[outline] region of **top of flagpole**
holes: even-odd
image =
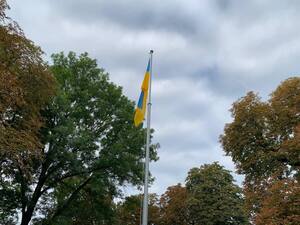
[[[150,62],[149,60],[150,64],[150,72],[149,70],[150,74],[150,78],[149,91],[148,101],[148,105],[149,105],[153,104],[151,102],[151,97],[152,81],[152,69],[153,53],[154,52],[151,48],[150,50],[150,60],[149,58]]]

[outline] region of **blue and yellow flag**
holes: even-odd
[[[147,69],[144,78],[141,88],[141,92],[136,109],[135,108],[134,123],[136,127],[140,125],[143,121],[145,116],[147,102],[148,96],[149,87],[150,79],[150,60],[149,58]]]

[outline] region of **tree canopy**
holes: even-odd
[[[165,193],[162,194],[159,199],[155,194],[151,194],[149,205],[149,224],[158,225],[204,225],[237,225],[250,224],[244,209],[244,199],[241,188],[234,184],[233,178],[229,171],[225,169],[217,163],[212,164],[206,164],[197,168],[191,168],[186,179],[186,188],[180,184],[168,187]],[[142,195],[134,195],[125,198],[125,200],[117,205],[118,224],[131,225],[139,225],[141,220],[141,207]]]
[[[40,157],[31,164],[29,176],[25,176],[23,169],[19,167],[19,163],[27,164],[27,158],[22,158],[17,162],[10,165],[10,171],[11,182],[9,186],[15,196],[20,196],[16,201],[16,209],[20,209],[22,213],[22,225],[28,224],[32,220],[34,224],[51,224],[55,223],[64,224],[77,224],[73,221],[97,221],[97,224],[105,224],[106,219],[109,220],[109,213],[94,210],[109,205],[115,196],[120,194],[119,186],[128,184],[141,185],[143,178],[144,136],[146,131],[142,128],[134,128],[133,121],[134,103],[128,100],[122,93],[122,89],[109,81],[107,72],[97,66],[96,60],[90,59],[86,53],[79,56],[71,52],[66,56],[62,53],[52,55],[53,63],[51,70],[57,81],[57,93],[52,102],[42,111],[42,115],[45,119],[45,124],[40,131],[40,140],[44,147]],[[156,159],[156,145],[151,145],[151,152],[152,161]],[[4,195],[8,201],[10,196]],[[84,210],[80,207],[85,206]],[[92,194],[95,198],[91,198]]]
[[[268,205],[266,202],[276,196],[270,197],[268,192],[277,193],[270,191],[284,186],[281,182],[285,181],[289,184],[299,185],[300,153],[300,78],[294,77],[288,79],[281,83],[275,91],[271,95],[269,100],[265,102],[256,94],[250,92],[244,97],[235,102],[231,110],[234,120],[225,127],[224,133],[221,137],[221,142],[227,155],[231,156],[237,167],[238,172],[245,175],[244,187],[247,203],[247,207],[253,218],[259,214],[260,210]]]
[[[117,221],[116,225],[139,225],[141,224],[142,214],[142,207],[143,195],[139,194],[140,195],[135,195],[127,196],[123,202],[118,203],[117,208],[117,213],[116,218],[117,216]],[[160,225],[160,210],[158,197],[156,194],[152,193],[153,194],[149,194],[149,205],[148,210],[149,220],[149,224],[158,225]]]
[[[205,164],[199,168],[192,168],[189,172],[186,181],[186,185],[188,196],[187,205],[188,203],[188,213],[190,224],[199,225],[205,224],[206,225],[227,225],[236,224],[234,225],[249,224],[244,210],[243,197],[241,188],[234,184],[234,180],[229,171],[225,169],[217,163]]]
[[[45,122],[41,115],[41,110],[44,109],[51,99],[55,92],[55,80],[49,71],[47,64],[43,61],[41,49],[33,44],[30,40],[26,38],[23,32],[16,23],[6,16],[5,11],[8,7],[5,0],[0,0],[0,171],[1,175],[0,180],[0,218],[1,224],[8,223],[14,223],[14,219],[11,215],[16,213],[20,199],[20,195],[14,191],[20,188],[11,180],[19,180],[22,179],[13,172],[22,170],[22,177],[26,177],[26,179],[31,179],[30,169],[34,159],[40,158],[43,145],[40,139],[40,130]]]
[[[300,183],[293,179],[282,179],[284,180],[275,181],[273,185],[269,189],[261,203],[261,208],[255,219],[255,225],[270,225],[277,224],[292,225],[296,225],[300,223]]]
[[[189,223],[189,217],[187,207],[187,192],[185,187],[183,187],[179,182],[179,184],[172,186],[168,187],[165,193],[161,196],[160,201],[160,203],[161,225],[174,225],[172,224],[181,225],[188,225]]]
[[[49,100],[54,93],[55,84],[54,79],[48,69],[48,67],[42,58],[42,53],[41,49],[33,44],[30,40],[25,37],[23,32],[19,27],[17,23],[5,16],[5,11],[8,7],[5,0],[1,0],[0,5],[0,94],[0,154],[13,154],[22,150],[35,151],[41,148],[41,144],[38,137],[38,132],[43,123],[43,119],[41,118],[40,111]]]
[[[86,191],[86,187],[89,183],[96,196],[107,192],[107,197],[111,199],[119,193],[118,186],[128,183],[135,185],[141,184],[143,180],[143,172],[144,142],[145,130],[141,128],[134,128],[133,121],[134,103],[128,100],[122,93],[122,89],[108,80],[108,75],[104,70],[97,67],[96,60],[90,59],[86,53],[78,57],[72,52],[66,56],[62,53],[53,55],[53,62],[52,71],[60,86],[58,95],[49,109],[46,113],[48,128],[45,132],[48,145],[44,164],[52,174],[48,177],[47,188],[56,187],[55,196],[57,200],[54,213],[52,213],[52,218],[61,217],[67,212],[66,208],[76,195],[81,195]],[[151,146],[152,159],[156,159],[155,146]],[[69,213],[68,218],[72,219]]]

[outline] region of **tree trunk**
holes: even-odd
[[[48,165],[43,164],[42,167],[41,174],[40,174],[38,182],[33,194],[32,193],[31,199],[27,201],[27,206],[25,211],[23,208],[22,212],[22,216],[21,225],[28,225],[31,219],[36,205],[42,193],[41,191],[44,184],[46,180],[46,172],[48,168]]]

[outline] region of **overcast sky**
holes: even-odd
[[[234,170],[234,165],[229,157],[225,157],[218,140],[225,124],[231,121],[230,108],[233,102],[251,90],[259,92],[265,100],[281,81],[299,73],[300,69],[300,2],[296,0],[254,0],[250,1],[218,0],[77,0],[7,0],[12,8],[8,14],[20,24],[26,35],[44,50],[47,60],[52,53],[63,51],[88,52],[90,56],[97,59],[100,66],[110,73],[111,80],[124,88],[124,92],[131,100],[137,100],[140,92],[140,86],[143,78],[150,48],[154,50],[153,70],[152,111],[152,127],[156,130],[154,140],[162,145],[159,151],[160,160],[149,166],[156,179],[150,191],[160,193],[164,192],[166,188],[179,182],[183,183],[189,169],[207,163],[218,161],[228,169]],[[240,184],[243,177],[234,175]]]

